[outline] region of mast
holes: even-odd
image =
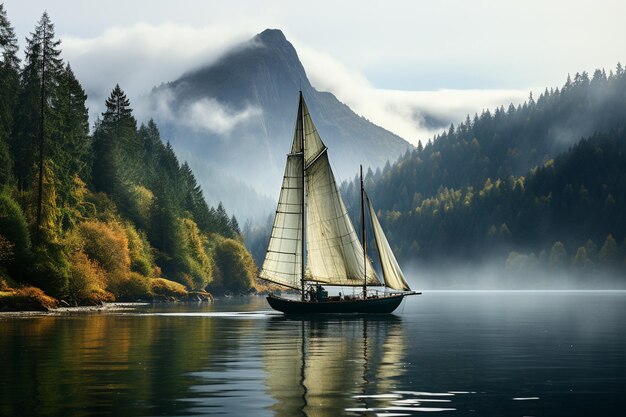
[[[301,211],[302,215],[301,217],[302,223],[301,228],[302,232],[301,247],[301,300],[305,302],[305,229],[305,192],[306,194],[305,185],[306,166],[305,145],[304,118],[303,105],[303,95],[301,89],[299,92],[300,99],[298,112],[300,117],[302,146],[302,190]]]
[[[362,165],[360,165],[360,173],[361,195],[361,223],[362,227],[363,257],[364,261],[363,263],[364,269],[363,292],[363,298],[366,299],[367,297],[367,268],[366,235],[365,212],[364,192],[363,175]]]

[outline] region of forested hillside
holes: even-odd
[[[546,265],[588,269],[598,265],[625,269],[626,241],[625,200],[626,186],[626,74],[619,63],[615,71],[596,70],[591,78],[584,72],[567,81],[562,88],[546,90],[536,101],[532,96],[523,105],[503,107],[470,118],[404,155],[395,163],[367,176],[366,187],[390,236],[392,244],[403,261],[417,259],[423,262],[459,259],[479,262],[495,255],[512,268]],[[358,201],[358,181],[343,186],[348,204]]]
[[[0,292],[27,284],[42,288],[47,294],[78,303],[172,295],[184,296],[188,291],[216,290],[237,292],[248,291],[252,286],[255,270],[251,257],[243,246],[237,219],[228,216],[221,204],[216,208],[208,206],[189,166],[179,162],[169,143],[164,144],[154,121],[137,126],[130,103],[119,85],[115,86],[106,102],[106,109],[90,134],[85,92],[69,66],[61,57],[60,41],[55,38],[54,26],[45,12],[27,40],[23,64],[18,57],[18,43],[4,8],[0,3]]]

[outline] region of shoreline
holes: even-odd
[[[62,299],[55,298],[46,294],[40,289],[36,287],[22,287],[17,289],[7,288],[0,292],[0,315],[27,313],[38,313],[91,312],[111,311],[133,305],[140,305],[183,302],[213,302],[214,298],[211,293],[204,291],[188,291],[184,293],[154,294],[132,300],[124,299],[117,300],[111,299],[87,299],[73,305]]]
[[[149,302],[112,302],[94,306],[80,306],[60,307],[44,310],[0,311],[0,319],[7,317],[23,317],[59,315],[63,314],[80,313],[86,314],[89,313],[112,312],[117,312],[132,311],[137,307],[153,304]]]

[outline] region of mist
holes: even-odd
[[[604,269],[599,269],[592,271],[574,271],[567,268],[542,268],[538,267],[514,270],[507,266],[504,259],[492,258],[478,262],[447,261],[443,260],[428,263],[415,261],[407,262],[401,265],[407,281],[413,290],[456,290],[479,291],[508,290],[626,290],[626,280],[622,274],[616,270]]]
[[[190,128],[196,132],[221,135],[226,138],[235,127],[245,124],[252,119],[261,116],[263,110],[258,107],[249,105],[239,111],[222,104],[212,97],[205,97],[195,100],[179,103],[170,88],[162,88],[153,92],[149,100],[144,97],[139,100],[136,109],[136,117],[140,120],[146,121],[153,118],[163,124],[174,124],[180,127]]]

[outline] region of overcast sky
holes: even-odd
[[[420,109],[457,121],[484,108],[524,100],[531,90],[539,93],[547,86],[562,86],[568,73],[604,67],[611,70],[618,61],[626,63],[626,1],[597,0],[593,1],[476,1],[472,0],[388,1],[211,1],[204,0],[152,1],[9,0],[4,2],[6,11],[19,37],[21,48],[44,10],[48,11],[56,27],[56,35],[62,40],[63,58],[71,64],[89,95],[92,115],[101,110],[102,102],[117,81],[132,99],[149,91],[152,86],[176,79],[182,72],[209,62],[230,46],[247,39],[266,28],[280,28],[295,46],[314,86],[334,93],[360,114],[415,143],[419,139],[427,139],[433,132],[411,119],[414,109]]]

